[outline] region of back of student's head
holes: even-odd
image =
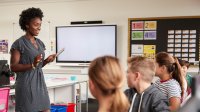
[[[104,96],[108,96],[113,97],[111,111],[116,112],[124,112],[128,110],[129,104],[127,99],[123,92],[120,90],[123,84],[125,75],[119,63],[119,61],[117,58],[110,56],[102,56],[104,57],[99,57],[92,61],[89,68],[89,77],[92,81],[97,87],[101,91],[100,95],[101,94]]]
[[[172,74],[172,78],[178,81],[181,87],[182,93],[183,95],[183,89],[184,91],[183,86],[183,80],[181,74],[182,76],[181,67],[180,69],[178,61],[175,61],[175,58],[168,54],[169,53],[164,52],[160,52],[156,54],[156,62],[157,62],[159,66],[163,66],[164,65],[166,67],[167,71],[171,76]]]
[[[111,110],[114,112],[124,112],[128,110],[129,104],[127,99],[123,92],[122,93],[121,88],[123,85],[125,76],[124,72],[121,67],[117,58],[110,56],[102,56],[104,57],[99,57],[92,61],[89,68],[89,77],[92,81],[97,87],[101,92],[100,94],[101,94],[104,96],[108,96],[113,97],[113,100]]]
[[[133,72],[139,72],[142,76],[141,78],[145,81],[149,83],[151,83],[155,74],[155,67],[156,69],[154,61],[150,59],[148,59],[144,57],[140,56],[135,56],[137,57],[130,58],[128,59],[128,63],[130,71]]]

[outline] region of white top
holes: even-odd
[[[166,81],[160,81],[160,79],[159,79],[155,82],[155,86],[163,92],[167,97],[169,99],[172,97],[177,97],[181,99],[181,88],[178,82],[174,79],[170,79]]]

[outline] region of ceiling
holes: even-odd
[[[82,1],[89,1],[87,0],[0,0],[0,5],[4,4],[8,4],[19,3],[32,3],[37,2],[35,3],[40,3],[43,2],[41,3],[48,2],[69,2]]]

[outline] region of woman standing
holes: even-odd
[[[16,86],[15,92],[16,96],[16,106],[15,108],[16,112],[36,112],[40,111],[45,112],[50,112],[50,102],[47,89],[44,78],[42,68],[44,66],[48,63],[53,61],[55,59],[56,55],[56,54],[51,55],[47,58],[44,60],[45,55],[44,50],[45,50],[45,46],[41,40],[34,36],[38,36],[39,32],[40,32],[41,28],[43,13],[40,8],[29,8],[27,9],[22,11],[20,15],[19,23],[22,30],[25,31],[25,35],[22,36],[18,39],[12,44],[10,52],[11,52],[11,69],[12,71],[17,73]]]

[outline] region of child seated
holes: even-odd
[[[167,97],[169,100],[170,107],[170,111],[175,111],[180,107],[181,101],[184,91],[183,80],[181,68],[177,60],[173,57],[167,53],[165,52],[161,52],[156,54],[156,74],[160,79],[158,79],[155,83],[156,87],[160,89]]]
[[[180,66],[181,64],[182,70],[184,72],[182,72],[185,79],[186,79],[187,83],[187,94],[189,95],[191,93],[191,89],[192,77],[189,73],[187,73],[188,68],[189,70],[190,63],[188,61],[184,60],[178,59]]]
[[[89,68],[89,88],[91,92],[92,95],[98,100],[99,106],[98,112],[127,112],[128,108],[129,108],[129,104],[128,100],[124,94],[121,90],[121,88],[123,84],[125,76],[125,75],[119,63],[119,61],[117,58],[110,56],[102,56],[104,57],[99,57],[92,61]]]
[[[151,84],[152,81],[155,74],[155,63],[151,60],[144,57],[138,56],[139,57],[129,58],[128,61],[128,69],[127,82],[130,89],[127,89],[125,92],[131,104],[129,111],[130,112],[169,112],[169,103],[167,97],[153,84]]]

